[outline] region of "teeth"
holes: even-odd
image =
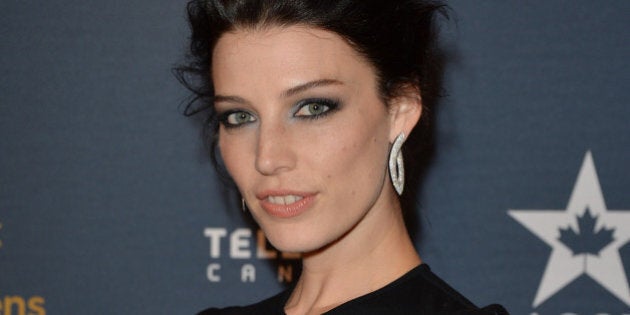
[[[304,198],[302,196],[292,195],[288,195],[286,196],[268,196],[267,199],[270,203],[276,204],[285,205],[291,204]]]

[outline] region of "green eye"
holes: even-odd
[[[250,121],[251,117],[251,115],[245,112],[241,112],[239,113],[235,113],[231,114],[228,118],[228,121],[233,124],[241,124]]]
[[[237,127],[251,122],[256,121],[255,117],[251,114],[245,111],[235,111],[233,112],[224,114],[220,117],[220,121],[227,127]]]
[[[309,103],[304,105],[300,108],[296,114],[296,116],[317,116],[322,114],[330,110],[330,107],[327,105],[319,103]]]

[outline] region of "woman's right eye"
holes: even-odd
[[[219,119],[224,126],[228,128],[239,127],[248,123],[256,121],[256,118],[251,114],[245,111],[239,111],[233,111],[222,114]]]

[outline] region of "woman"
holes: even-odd
[[[198,96],[188,109],[200,102],[208,106],[213,143],[217,145],[226,170],[235,183],[246,207],[274,246],[282,251],[303,253],[302,273],[294,287],[267,300],[250,306],[205,310],[202,314],[491,314],[505,312],[499,305],[480,310],[433,274],[416,252],[405,226],[399,198],[404,188],[404,172],[401,148],[418,123],[423,111],[423,101],[435,97],[431,66],[435,63],[434,15],[444,12],[444,5],[431,1],[304,1],[250,0],[238,1],[190,1],[189,16],[192,28],[191,64],[179,70],[180,77]],[[195,75],[200,84],[192,85],[189,75]]]

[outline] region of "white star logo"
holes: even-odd
[[[630,210],[607,210],[591,154],[589,150],[586,155],[567,206],[566,210],[509,210],[508,214],[524,226],[535,235],[553,248],[533,303],[534,309],[584,273],[630,307],[630,290],[619,251],[622,246],[630,241]],[[601,248],[594,252],[584,251],[577,251],[563,242],[564,236],[561,235],[561,229],[574,235],[587,234],[613,236],[603,243]],[[592,231],[581,231],[585,226],[578,221],[590,220],[588,218],[596,220]]]

